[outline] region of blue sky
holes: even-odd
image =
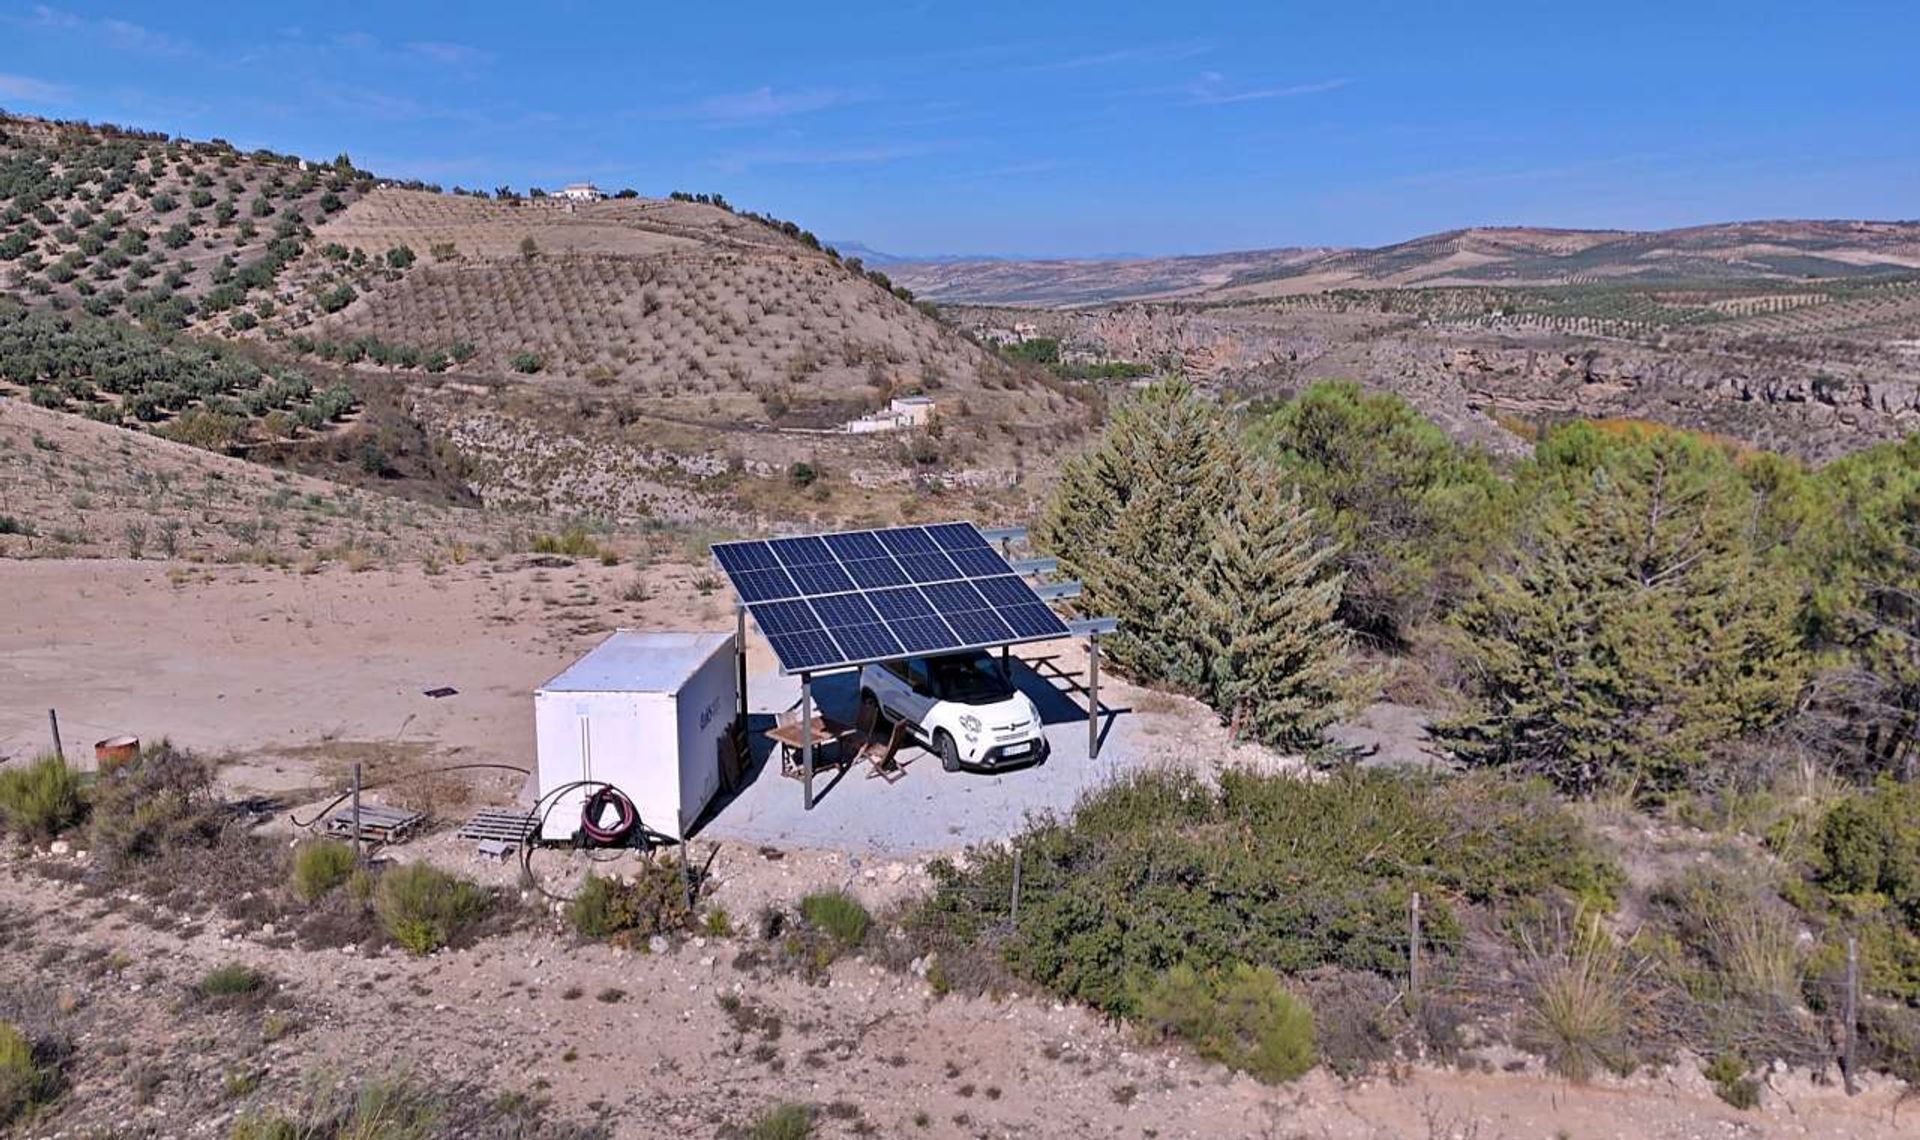
[[[1056,4],[550,3],[23,5],[0,0],[0,107],[58,117],[100,119],[321,157],[344,151],[381,174],[472,186],[552,186],[582,177],[651,194],[704,189],[799,222],[823,236],[905,253],[1156,254],[1289,245],[1378,244],[1468,224],[1657,227],[1758,216],[1917,218],[1920,204],[1920,2],[1618,1],[1610,4],[1454,2]]]

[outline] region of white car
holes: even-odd
[[[1045,761],[1050,750],[1036,705],[1010,683],[998,664],[984,652],[899,660],[863,666],[860,677],[862,721],[877,727],[888,719],[906,725],[911,735],[940,757],[943,769],[950,772],[965,767],[991,769]]]

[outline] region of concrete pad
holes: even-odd
[[[906,775],[894,783],[870,777],[864,760],[845,769],[821,768],[815,776],[815,808],[804,810],[801,782],[783,777],[764,730],[772,726],[774,713],[796,706],[800,696],[798,679],[772,673],[748,678],[754,762],[744,787],[714,804],[695,837],[895,855],[950,850],[967,844],[1007,838],[1021,829],[1031,814],[1069,810],[1086,791],[1102,787],[1124,772],[1161,761],[1164,745],[1139,732],[1139,718],[1109,702],[1103,682],[1101,757],[1088,759],[1088,719],[1079,678],[1060,674],[1046,658],[1034,665],[1015,657],[1012,679],[1038,706],[1052,750],[1047,763],[988,773],[942,771],[938,757],[914,745],[901,749]],[[826,717],[852,724],[858,711],[857,673],[843,673],[815,679],[813,696]]]

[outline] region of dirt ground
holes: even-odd
[[[1743,1114],[1719,1102],[1688,1060],[1662,1074],[1576,1087],[1541,1075],[1535,1062],[1495,1049],[1465,1069],[1410,1068],[1347,1084],[1322,1071],[1271,1090],[1076,1009],[1040,1000],[937,997],[920,978],[856,958],[835,964],[824,987],[740,958],[757,943],[747,932],[632,953],[577,941],[546,914],[470,947],[417,960],[399,954],[300,950],[284,930],[165,910],[150,899],[90,893],[69,881],[83,854],[0,851],[0,997],[44,1008],[76,1038],[72,1091],[39,1135],[221,1136],[239,1111],[288,1096],[316,1073],[375,1073],[401,1067],[549,1097],[558,1115],[605,1122],[617,1137],[718,1136],[783,1100],[820,1106],[820,1137],[1504,1137],[1913,1136],[1920,1125],[1896,1086],[1877,1081],[1852,1100],[1799,1074],[1775,1074],[1763,1109]],[[112,733],[166,736],[222,761],[222,783],[310,806],[337,788],[342,765],[360,759],[374,775],[448,762],[525,764],[531,754],[530,691],[611,628],[726,628],[730,605],[701,567],[566,565],[521,556],[442,569],[298,570],[125,561],[0,561],[0,756],[16,761],[45,747],[45,708],[59,707],[70,752]],[[924,852],[893,857],[725,841],[693,849],[714,857],[715,905],[747,928],[760,908],[841,886],[877,909],[925,889]],[[237,960],[270,973],[274,1033],[260,1010],[209,1010],[187,995],[207,969]],[[443,829],[393,852],[397,859],[428,859],[514,893],[521,885],[515,864],[487,862]],[[1205,741],[1218,732],[1187,702],[1115,688],[1155,731]],[[516,794],[517,774],[481,772],[415,790],[446,812]],[[542,879],[562,886],[586,864],[559,854],[541,856]],[[756,643],[749,668],[762,673],[773,664]],[[440,684],[460,692],[437,701],[421,691]],[[269,834],[294,834],[278,812]]]

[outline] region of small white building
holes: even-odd
[[[617,631],[534,694],[538,787],[544,816],[541,839],[566,842],[581,830],[585,801],[603,784],[610,784],[632,801],[644,829],[681,840],[722,787],[721,748],[737,715],[740,691],[732,633]]]
[[[901,430],[925,426],[933,420],[936,403],[928,396],[905,396],[892,399],[887,409],[860,418],[845,425],[847,433],[860,434]]]
[[[608,196],[591,182],[580,182],[566,185],[556,192],[554,196],[573,202],[591,202],[603,200]]]

